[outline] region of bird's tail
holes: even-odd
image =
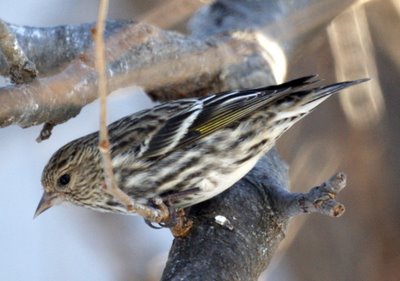
[[[367,79],[362,79],[350,81],[341,82],[321,87],[315,88],[310,91],[304,91],[296,93],[300,96],[303,96],[303,100],[302,98],[304,104],[308,104],[330,96],[333,94],[338,92],[344,89],[370,80],[369,78],[365,78]]]
[[[341,82],[325,86],[312,88],[294,92],[289,94],[285,98],[288,102],[282,102],[281,105],[280,111],[287,112],[291,112],[295,115],[304,113],[306,114],[308,113],[333,94],[337,93],[343,89],[371,80],[367,78],[368,79],[360,79],[358,80]]]

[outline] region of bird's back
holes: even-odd
[[[232,91],[195,99],[180,100],[163,104],[152,109],[135,114],[110,125],[110,134],[115,130],[116,139],[113,147],[122,146],[121,153],[114,152],[114,158],[118,179],[123,190],[135,198],[149,199],[155,196],[167,198],[178,207],[186,207],[210,198],[228,188],[241,178],[254,166],[258,159],[272,147],[279,136],[333,93],[363,81],[345,82],[317,88],[305,89],[307,85],[311,84],[314,77],[310,76],[291,81],[280,85],[254,89]],[[126,170],[121,167],[131,167]],[[129,143],[135,143],[129,147]]]

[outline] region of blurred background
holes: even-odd
[[[343,80],[371,77],[371,82],[327,101],[312,114],[284,135],[277,146],[282,156],[289,163],[292,191],[305,191],[339,171],[348,174],[348,185],[338,198],[348,207],[345,215],[337,219],[316,215],[301,216],[292,220],[287,235],[267,271],[261,276],[259,280],[398,280],[400,275],[400,150],[400,96],[398,92],[400,85],[400,0],[377,0],[355,5],[337,18],[327,30],[319,31],[299,45],[287,60],[286,72],[276,79],[288,79],[310,74],[318,73],[325,83]],[[0,220],[0,280],[129,280],[146,281],[159,280],[172,240],[169,230],[151,230],[141,218],[98,213],[68,205],[57,206],[33,221],[33,214],[42,193],[40,179],[42,169],[53,152],[66,142],[98,129],[98,103],[94,102],[83,109],[77,117],[55,128],[50,139],[39,144],[35,140],[40,131],[40,127],[24,129],[14,126],[0,129],[0,171],[2,186],[0,190],[1,205]],[[0,4],[0,18],[13,24],[45,26],[95,21],[98,1],[79,1],[44,0],[40,1],[2,0]],[[109,18],[122,19],[137,19],[166,28],[185,32],[186,20],[201,6],[210,1],[190,0],[145,1],[119,0],[110,2]],[[109,99],[109,122],[153,104],[140,89],[133,87],[114,92]],[[293,11],[293,18],[298,13],[308,13],[307,9]]]

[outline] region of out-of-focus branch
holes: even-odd
[[[385,113],[385,107],[383,93],[379,81],[377,66],[375,59],[373,46],[365,9],[365,6],[361,5],[357,6],[355,6],[343,13],[334,20],[328,29],[328,36],[335,63],[335,69],[338,80],[350,80],[356,77],[367,77],[371,78],[371,82],[355,90],[351,89],[347,90],[348,94],[344,95],[340,95],[341,104],[348,121],[355,129],[364,129],[379,125]],[[355,26],[350,31],[347,26]]]
[[[161,28],[166,29],[170,28],[187,19],[197,10],[207,2],[203,0],[164,0],[148,11],[137,18],[141,21],[158,26]]]

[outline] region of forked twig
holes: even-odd
[[[9,29],[7,25],[4,21],[0,20],[0,51],[5,57],[7,61],[9,69],[9,75],[12,82],[16,84],[22,84],[30,82],[37,77],[38,73],[35,64],[28,59],[24,52],[19,45],[17,40],[15,36]]]
[[[276,202],[280,202],[275,207],[285,216],[289,218],[306,213],[317,213],[334,217],[339,217],[345,212],[345,208],[343,204],[336,201],[335,199],[337,195],[346,185],[346,174],[339,172],[323,183],[313,188],[308,193],[299,193],[281,192]]]

